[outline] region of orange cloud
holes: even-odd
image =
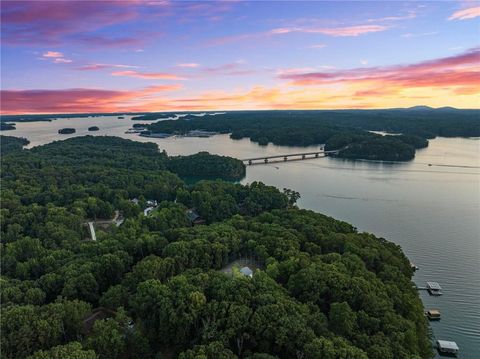
[[[121,91],[98,89],[88,89],[82,88],[54,90],[4,90],[0,91],[0,95],[1,114],[8,114],[49,113],[74,113],[97,112],[136,111],[144,104],[152,101],[152,97],[161,92],[174,91],[183,87],[179,84],[174,84],[170,85],[160,85],[147,87],[139,90],[129,91]]]
[[[60,52],[52,51],[48,51],[44,53],[43,54],[42,56],[46,58],[62,58],[64,55]]]
[[[126,71],[122,71],[112,72],[111,75],[116,76],[123,76],[152,80],[183,80],[185,79],[177,75],[168,73],[156,73],[158,72],[152,73],[141,72],[130,70]]]
[[[448,19],[449,20],[462,20],[475,18],[480,16],[480,6],[476,6],[478,7],[474,7],[463,9],[464,10],[459,10],[452,14]]]
[[[293,85],[301,86],[341,84],[348,85],[357,85],[374,86],[374,88],[382,88],[391,87],[399,90],[404,89],[430,87],[469,88],[470,92],[475,91],[480,92],[480,50],[476,48],[459,55],[409,65],[384,67],[377,67],[321,72],[285,73],[278,75],[282,79],[290,80]]]
[[[41,60],[52,60],[52,62],[56,64],[63,63],[69,63],[73,62],[72,60],[65,58],[63,53],[55,51],[47,51],[42,54]]]
[[[190,68],[196,68],[200,66],[198,63],[181,63],[176,65],[177,67]]]

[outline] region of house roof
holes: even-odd
[[[458,345],[455,342],[451,341],[437,340],[437,343],[440,348],[445,349],[454,350],[458,351],[459,349]]]
[[[196,211],[192,209],[190,209],[186,211],[186,215],[189,220],[193,222],[194,221],[200,218],[200,217]]]
[[[248,267],[244,267],[240,269],[240,271],[243,275],[247,276],[251,276],[253,275],[253,271]]]
[[[440,290],[442,289],[440,285],[438,284],[440,283],[434,282],[427,282],[427,287],[433,290]]]

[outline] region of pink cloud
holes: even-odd
[[[198,63],[181,63],[176,65],[177,67],[190,68],[196,68],[200,66]]]
[[[123,76],[152,80],[183,80],[185,79],[175,74],[168,73],[154,72],[153,73],[141,72],[130,70],[126,70],[128,71],[120,71],[112,72],[111,75],[116,76]]]
[[[95,63],[93,64],[89,64],[82,66],[78,67],[77,70],[88,71],[93,71],[105,69],[120,68],[138,68],[138,66],[119,64],[111,64]]]
[[[42,54],[41,60],[52,60],[52,62],[56,64],[63,63],[69,63],[73,62],[72,60],[65,58],[62,52],[52,51],[47,51]]]
[[[480,16],[480,6],[476,6],[476,7],[467,8],[462,10],[459,10],[452,14],[448,19],[449,20],[462,20],[475,18]]]
[[[59,58],[63,57],[63,54],[60,52],[52,51],[48,51],[44,53],[43,54],[42,56],[46,58]]]
[[[353,26],[330,28],[324,28],[302,29],[297,32],[314,33],[319,33],[335,37],[354,37],[369,33],[378,32],[384,31],[388,29],[388,27],[383,25],[361,25],[357,26]]]
[[[480,93],[480,50],[476,48],[459,55],[422,62],[416,64],[381,67],[362,68],[324,72],[283,73],[278,76],[282,79],[290,80],[292,84],[300,86],[309,85],[342,84],[348,84],[375,83],[376,87],[389,86],[399,88],[436,87],[463,87],[474,88]]]
[[[152,97],[162,92],[174,91],[180,89],[182,85],[176,84],[170,85],[160,85],[147,87],[139,90],[125,91],[121,91],[98,89],[90,89],[82,88],[55,90],[4,90],[0,91],[0,102],[3,114],[50,113],[71,113],[94,112],[111,112],[132,110],[133,111],[146,103],[152,101]]]
[[[102,27],[131,20],[137,17],[137,12],[130,6],[140,3],[136,1],[126,0],[120,1],[74,1],[1,1],[2,39],[7,44],[47,44],[54,45],[65,41],[66,36],[94,31]]]

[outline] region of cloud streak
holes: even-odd
[[[386,31],[390,27],[385,25],[375,25],[361,25],[338,27],[291,27],[275,28],[265,32],[245,34],[225,37],[214,39],[208,42],[207,45],[221,45],[227,43],[252,39],[257,38],[266,38],[276,36],[296,33],[313,34],[321,34],[333,37],[356,37],[367,34],[372,33]]]
[[[92,63],[94,64],[89,64],[78,67],[77,70],[86,71],[95,71],[104,69],[121,68],[138,68],[138,66],[119,64],[112,64],[96,63]]]
[[[188,68],[196,68],[200,66],[200,64],[196,63],[180,63],[176,65],[177,67]]]
[[[111,112],[133,110],[140,108],[144,104],[152,101],[152,96],[158,95],[159,93],[179,90],[182,86],[178,84],[160,85],[147,87],[139,90],[125,91],[118,91],[112,90],[79,88],[55,90],[2,90],[0,93],[2,112],[4,114],[50,113],[71,113],[94,112]]]
[[[63,53],[62,52],[54,51],[47,51],[42,54],[41,60],[52,60],[52,62],[57,64],[64,63],[62,64],[74,62],[72,60],[65,58]]]
[[[480,16],[480,6],[475,6],[477,7],[472,7],[461,10],[459,10],[452,14],[448,19],[449,20],[461,20],[472,19]]]
[[[136,78],[150,80],[182,80],[186,79],[175,74],[159,72],[140,72],[132,70],[127,70],[125,71],[118,71],[110,73],[113,76],[123,76]]]
[[[45,58],[59,58],[63,57],[63,54],[60,52],[52,51],[48,51],[42,54],[44,55],[41,55]]]

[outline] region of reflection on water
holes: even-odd
[[[372,232],[401,245],[408,257],[421,268],[415,276],[415,282],[422,287],[428,280],[440,282],[444,295],[440,297],[429,297],[424,290],[420,294],[426,308],[439,308],[442,312],[442,320],[431,323],[436,338],[456,341],[461,350],[459,358],[476,359],[480,358],[480,186],[480,139],[440,138],[430,141],[430,147],[418,151],[415,160],[407,163],[397,164],[360,161],[355,162],[329,158],[264,165],[248,166],[246,178],[242,182],[262,181],[280,188],[291,188],[300,192],[302,196],[298,205],[350,222],[360,230]],[[259,146],[246,139],[233,141],[226,135],[220,135],[209,138],[170,138],[164,139],[142,138],[137,135],[123,133],[133,124],[127,116],[123,119],[108,117],[57,120],[47,123],[17,123],[17,129],[4,134],[27,137],[33,146],[78,135],[113,135],[144,142],[154,142],[171,155],[190,154],[202,151],[242,158],[255,156],[314,151],[319,147],[295,148],[276,146]],[[57,130],[64,127],[74,127],[78,132],[74,135],[58,135]],[[95,125],[100,126],[100,131],[90,134],[86,128]]]

